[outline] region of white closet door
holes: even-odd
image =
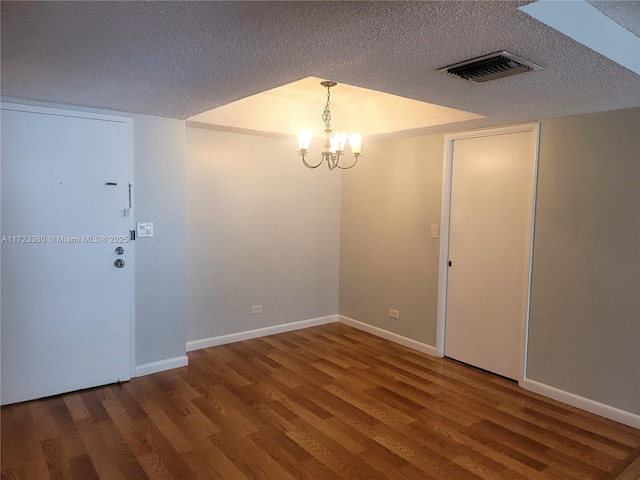
[[[535,176],[537,127],[524,131],[454,139],[452,156],[449,237],[449,259],[446,307],[445,355],[461,361],[513,379],[520,379],[524,353],[524,327],[526,323],[529,283],[531,235]]]

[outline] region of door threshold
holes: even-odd
[[[518,384],[517,380],[499,374],[476,366],[456,359],[445,355],[444,358],[446,359],[476,370],[480,371],[505,380]]]

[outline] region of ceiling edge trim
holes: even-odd
[[[284,139],[297,138],[296,135],[255,130],[243,128],[218,125],[201,122],[186,120],[186,126],[190,128],[196,128],[230,133],[241,134]]]

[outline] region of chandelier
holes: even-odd
[[[349,135],[347,132],[339,131],[332,132],[330,122],[331,122],[330,99],[330,88],[335,86],[338,82],[330,81],[324,81],[320,84],[327,89],[327,99],[321,119],[325,124],[325,136],[324,151],[321,152],[321,160],[316,164],[308,164],[306,157],[309,152],[309,147],[313,136],[313,132],[309,130],[301,130],[299,134],[299,149],[298,153],[302,158],[304,165],[309,168],[317,168],[326,160],[329,170],[333,170],[334,168],[347,169],[352,168],[356,164],[361,151],[361,135],[356,133]],[[346,166],[340,164],[347,141],[348,138],[354,160],[350,165]]]

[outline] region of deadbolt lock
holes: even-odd
[[[124,248],[120,246],[116,248],[115,251],[116,254],[121,255],[124,253]]]
[[[125,261],[121,259],[117,259],[114,263],[114,265],[118,268],[123,268],[125,265]]]

